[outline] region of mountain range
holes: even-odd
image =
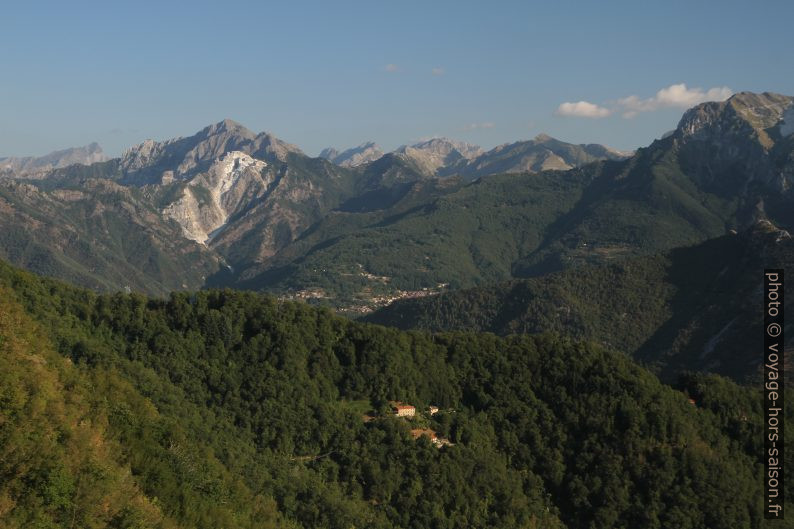
[[[533,139],[501,145],[487,151],[477,146],[446,138],[434,138],[398,148],[390,154],[402,158],[422,174],[436,176],[448,176],[459,175],[469,180],[482,176],[500,173],[538,172],[545,170],[565,170],[599,160],[617,160],[629,158],[633,153],[619,151],[597,144],[572,144],[557,140],[545,134],[540,134]],[[325,148],[319,156],[344,167],[356,167],[376,160],[384,156],[384,151],[372,141],[340,152],[333,148]]]
[[[217,274],[225,282],[234,270],[261,269],[331,212],[386,208],[406,197],[412,184],[426,187],[421,196],[436,196],[461,182],[440,182],[428,167],[428,160],[446,149],[447,165],[458,159],[445,145],[453,142],[433,140],[392,153],[353,168],[306,156],[300,149],[267,133],[256,134],[232,120],[224,120],[187,137],[157,142],[150,139],[127,150],[119,158],[93,163],[98,147],[61,152],[38,159],[6,159],[6,178],[0,180],[3,222],[10,227],[0,239],[0,255],[40,273],[57,276],[95,288],[129,288],[157,294],[180,288],[199,288]],[[454,145],[470,154],[460,142]]]
[[[371,298],[374,293],[388,301],[396,296],[417,295],[446,283],[449,288],[463,288],[516,278],[536,276],[588,263],[606,263],[626,257],[652,254],[700,242],[751,226],[756,220],[768,220],[784,229],[794,221],[792,202],[792,134],[787,134],[786,114],[792,103],[792,97],[741,93],[722,103],[706,103],[686,112],[674,134],[653,143],[626,160],[594,162],[572,170],[487,176],[469,183],[452,178],[442,190],[423,195],[427,185],[418,181],[398,199],[352,213],[337,209],[288,248],[269,266],[257,273],[257,266],[241,272],[237,280],[252,288],[269,288],[298,291],[311,286],[313,294],[339,300],[340,292],[350,300]],[[768,114],[763,123],[747,117]],[[750,169],[744,160],[754,160]],[[710,153],[707,164],[703,153]]]
[[[794,176],[794,98],[770,93],[740,93],[721,103],[703,103],[685,112],[675,131],[628,156],[600,145],[571,145],[545,136],[488,150],[439,137],[383,154],[371,143],[353,151],[313,158],[269,133],[255,133],[228,119],[186,137],[158,142],[149,140],[127,150],[120,158],[0,178],[0,256],[21,267],[100,290],[127,289],[162,295],[174,290],[221,286],[267,291],[283,297],[328,305],[349,315],[365,314],[400,299],[431,296],[444,291],[480,287],[656,255],[721,237],[733,230],[743,233],[761,220],[784,230],[794,222],[792,180]],[[621,346],[637,352],[638,343],[621,342]]]

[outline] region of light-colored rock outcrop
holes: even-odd
[[[180,198],[166,207],[163,211],[164,215],[175,220],[181,225],[186,237],[202,244],[206,244],[222,230],[231,216],[242,211],[256,199],[263,195],[273,180],[271,173],[265,170],[268,164],[239,151],[232,151],[222,156],[212,164],[208,171],[196,175],[184,186]]]

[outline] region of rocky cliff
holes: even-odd
[[[759,186],[780,192],[788,190],[791,186],[794,175],[794,97],[768,93],[757,94],[744,92],[737,94],[723,102],[705,103],[687,111],[683,116],[673,136],[680,153],[679,157],[688,172],[696,176],[698,184],[716,193],[734,195],[746,195]]]

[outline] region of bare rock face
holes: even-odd
[[[290,153],[302,153],[297,147],[282,141],[266,132],[256,134],[236,122],[228,119],[207,127],[193,136],[158,142],[148,140],[124,152],[120,161],[120,168],[124,176],[124,182],[136,185],[159,183],[175,179],[187,179],[199,173],[204,172],[221,156],[232,151],[238,151],[271,163],[285,162]]]
[[[265,171],[268,177],[265,181],[267,189],[250,202],[248,208],[244,209],[244,201],[240,202],[240,213],[235,214],[229,223],[215,233],[207,244],[214,250],[223,255],[228,262],[245,266],[264,263],[271,259],[339,203],[340,190],[336,189],[336,175],[320,171],[311,175],[301,172],[297,169],[287,166],[277,173]]]
[[[162,211],[164,215],[177,221],[181,226],[186,237],[202,244],[208,244],[225,226],[230,217],[241,212],[267,191],[268,187],[273,181],[273,175],[267,170],[268,164],[239,151],[231,151],[217,159],[206,172],[194,176],[183,189],[180,198],[169,205]]]
[[[98,143],[92,143],[86,146],[55,151],[40,157],[18,157],[0,158],[0,175],[14,176],[30,178],[42,177],[49,171],[77,164],[87,165],[108,160]]]

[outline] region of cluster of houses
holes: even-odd
[[[434,445],[438,447],[453,445],[448,439],[438,436],[436,432],[428,428],[416,428],[411,430],[411,434],[415,440],[423,436],[427,436]],[[392,412],[396,417],[407,418],[414,418],[416,415],[416,407],[412,405],[399,402],[392,402]],[[439,407],[430,405],[428,408],[428,414],[431,416],[439,412]]]
[[[439,293],[441,291],[427,288],[423,288],[422,290],[410,291],[396,290],[389,294],[375,295],[371,295],[364,304],[360,304],[348,306],[345,310],[356,313],[365,314],[369,313],[381,307],[387,306],[396,301],[402,299],[426,297]]]
[[[300,300],[305,301],[319,299],[325,299],[329,297],[324,289],[318,287],[316,288],[311,288],[295,291],[279,296],[279,300],[284,301],[291,301]]]
[[[412,405],[399,402],[392,402],[392,410],[395,416],[400,417],[416,417],[416,408]],[[431,416],[439,412],[439,408],[432,405],[428,407],[428,412]]]

